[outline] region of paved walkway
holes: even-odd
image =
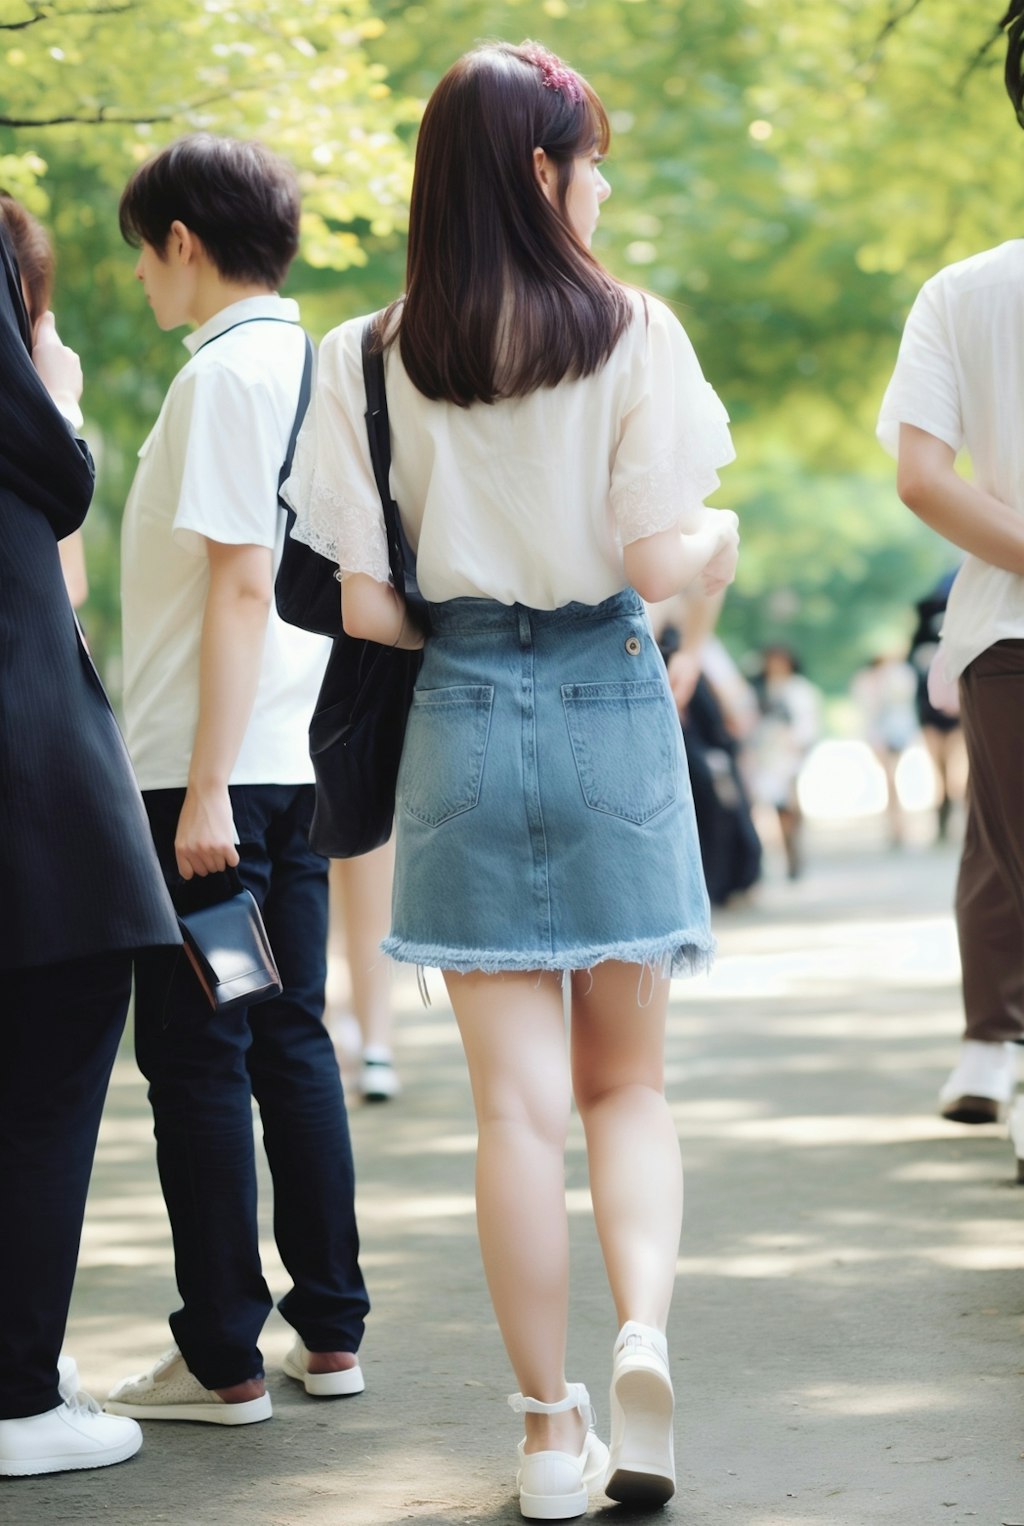
[[[920,846],[897,856],[872,847],[873,826],[860,839],[819,841],[806,879],[794,887],[771,878],[754,905],[718,917],[721,957],[712,977],[678,986],[671,1020],[669,1084],[687,1163],[687,1218],[671,1332],[679,1401],[680,1492],[660,1518],[693,1526],[845,1526],[1024,1523],[1024,1288],[1024,1191],[1012,1184],[1012,1155],[1000,1129],[960,1129],[935,1118],[932,1099],[956,1048],[959,1002],[950,906],[956,854]],[[0,1493],[3,1526],[242,1526],[375,1526],[403,1522],[500,1526],[520,1520],[510,1492],[516,1425],[503,1400],[511,1384],[479,1271],[472,1202],[473,1124],[456,1031],[437,977],[426,1010],[405,973],[396,978],[405,1095],[392,1106],[353,1109],[366,1273],[375,1305],[364,1351],[368,1391],[354,1401],[312,1402],[277,1370],[290,1334],[274,1314],[264,1342],[276,1418],[243,1430],[149,1423],[144,1451],[129,1464],[97,1472],[7,1483]],[[164,1350],[174,1289],[143,1088],[127,1053],[118,1065],[101,1142],[68,1343],[97,1395]],[[587,1210],[585,1164],[577,1128],[568,1169],[574,1240],[574,1302],[570,1376],[589,1383],[605,1427],[613,1321]],[[591,1513],[611,1524],[643,1518],[600,1502]],[[267,1232],[267,1277],[279,1292],[286,1284]]]

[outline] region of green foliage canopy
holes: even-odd
[[[104,657],[116,652],[116,527],[134,456],[181,356],[175,340],[156,333],[131,281],[132,257],[116,235],[116,198],[133,165],[155,146],[192,127],[260,135],[299,166],[305,203],[303,255],[289,283],[316,333],[400,290],[412,137],[422,103],[449,62],[482,36],[539,37],[590,77],[612,113],[611,196],[594,247],[614,271],[672,300],[733,417],[740,462],[725,477],[721,498],[741,511],[744,537],[741,578],[726,607],[725,630],[741,646],[785,637],[803,650],[813,676],[837,689],[873,649],[904,639],[910,606],[952,555],[899,505],[872,427],[905,313],[920,282],[940,265],[1014,234],[1022,142],[1001,82],[1000,8],[970,0],[836,0],[828,7],[784,0],[446,0],[445,6],[385,0],[144,0],[0,0],[0,179],[38,211],[53,229],[60,257],[57,318],[87,365],[87,424],[101,462],[101,490],[90,530],[90,634]]]

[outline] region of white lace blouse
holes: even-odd
[[[621,546],[667,528],[695,529],[704,500],[720,485],[716,470],[734,458],[726,410],[703,375],[687,335],[667,306],[636,294],[634,319],[599,372],[518,398],[463,408],[423,397],[407,377],[397,343],[386,352],[386,376],[392,445],[391,485],[410,543],[416,552],[419,586],[431,602],[471,595],[548,610],[573,601],[596,604],[626,586]],[[298,514],[294,535],[337,564],[343,574],[360,572],[388,582],[388,563],[381,508],[368,453],[360,343],[364,319],[353,319],[330,332],[321,343],[313,404],[301,433],[286,494]]]

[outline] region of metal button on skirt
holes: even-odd
[[[398,784],[396,811],[397,846],[392,931],[382,946],[396,960],[460,971],[583,969],[608,959],[647,964],[680,975],[707,968],[713,950],[708,905],[680,726],[664,669],[639,597],[629,588],[598,605],[571,604],[550,612],[478,599],[457,599],[430,607],[433,624],[410,715]]]

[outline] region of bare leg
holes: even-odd
[[[802,813],[795,802],[787,806],[778,806],[777,808],[787,866],[788,877],[793,880],[799,877],[803,869],[802,840]]]
[[[886,785],[886,811],[889,841],[890,847],[898,847],[902,845],[904,833],[903,811],[896,784],[896,775],[900,754],[888,748],[878,748],[875,753],[884,773]]]
[[[923,736],[934,767],[938,783],[937,836],[939,841],[945,841],[954,803],[962,804],[965,796],[967,769],[966,752],[962,728],[944,732],[927,725],[923,730]]]
[[[674,1284],[682,1220],[683,1183],[681,1159],[675,1126],[664,1093],[664,1036],[670,981],[634,964],[608,962],[573,975],[572,1067],[575,1097],[586,1132],[591,1189],[597,1227],[620,1326],[630,1319],[665,1331]]]
[[[352,859],[331,861],[331,920],[342,929],[342,943],[348,965],[352,1008],[359,1025],[364,1049],[390,1051],[392,1039],[392,1015],[389,965],[378,946],[389,930],[394,853],[393,843],[387,843],[384,847]]]
[[[569,1073],[560,975],[551,973],[461,974],[444,973],[466,1053],[479,1131],[476,1176],[477,1218],[483,1265],[501,1333],[522,1394],[550,1404],[567,1396],[564,1369],[568,1313],[568,1230],[564,1184],[564,1153],[570,1105]],[[524,1415],[528,1452],[551,1449],[579,1453],[586,1428],[576,1410],[559,1415]]]

